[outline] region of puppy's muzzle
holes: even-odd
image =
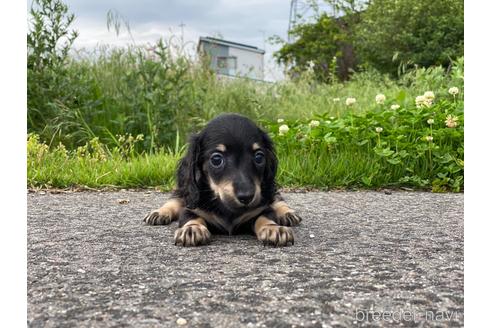
[[[259,182],[257,181],[252,181],[244,177],[240,177],[233,185],[234,187],[233,189],[235,193],[235,199],[243,206],[247,206],[254,205],[258,203],[261,192]]]
[[[252,201],[255,196],[255,190],[253,189],[249,190],[243,190],[239,191],[236,193],[236,197],[240,203],[244,205],[248,205]]]
[[[223,203],[223,204],[232,209],[247,207],[254,207],[261,201],[261,189],[259,181],[251,182],[252,183],[226,181],[218,184],[214,183],[210,178],[210,185],[215,194]]]

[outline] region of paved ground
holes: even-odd
[[[142,225],[141,219],[148,211],[159,206],[170,195],[153,192],[100,192],[62,194],[28,194],[28,324],[33,327],[107,327],[173,327],[185,321],[188,327],[285,327],[296,326],[319,327],[372,326],[463,326],[463,194],[439,194],[408,192],[342,192],[285,194],[285,198],[305,219],[295,230],[295,246],[284,248],[265,248],[251,236],[215,236],[211,245],[198,248],[174,247],[172,235],[177,225],[154,227]],[[122,199],[130,202],[120,205]]]

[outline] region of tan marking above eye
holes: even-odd
[[[252,146],[253,151],[255,151],[261,148],[259,144],[258,143],[254,143]]]
[[[217,144],[216,150],[223,152],[227,151],[226,150],[226,146],[223,144],[219,144],[218,146]]]

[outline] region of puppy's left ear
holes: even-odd
[[[278,160],[275,152],[275,148],[273,142],[266,132],[262,131],[263,133],[263,144],[265,148],[266,167],[265,168],[262,187],[263,194],[268,197],[272,197],[276,191],[275,177],[277,172]]]

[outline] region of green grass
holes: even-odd
[[[39,142],[38,135],[28,135],[28,159],[27,163],[28,179],[28,186],[32,188],[54,188],[87,187],[93,188],[108,187],[122,188],[127,187],[146,187],[157,186],[169,191],[174,185],[174,171],[179,155],[163,151],[159,151],[150,155],[146,154],[125,156],[119,149],[109,152],[95,139],[85,146],[73,151],[69,151],[61,144],[56,147],[49,148],[46,144]]]
[[[56,147],[50,150],[43,151],[39,148],[35,151],[34,148],[46,146],[41,144],[35,144],[35,136],[31,135],[29,141],[30,149],[28,163],[28,188],[77,188],[81,187],[96,188],[114,187],[119,188],[140,188],[155,187],[168,191],[174,187],[175,181],[175,170],[178,160],[177,156],[162,151],[152,154],[143,154],[126,159],[116,154],[103,160],[92,154],[80,157],[74,152],[67,151],[62,147]],[[326,160],[320,160],[318,153],[303,154],[302,158],[288,155],[280,151],[279,158],[281,163],[278,174],[278,181],[281,187],[312,187],[324,189],[353,186],[360,182],[360,178],[373,168],[372,158],[363,153],[355,154],[347,152],[335,154]],[[346,164],[356,159],[357,160],[348,173]]]

